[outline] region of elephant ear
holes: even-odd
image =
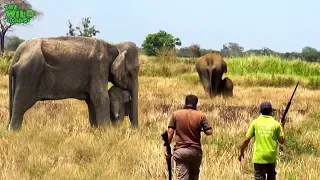
[[[127,52],[127,50],[125,50],[122,52],[119,51],[119,54],[113,62],[111,66],[111,73],[115,76],[117,80],[121,80],[122,78],[125,74],[125,59]]]

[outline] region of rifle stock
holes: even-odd
[[[291,105],[291,102],[298,86],[299,85],[299,81],[296,85],[296,86],[290,99],[287,105],[283,115],[281,119],[281,124],[283,128],[286,122],[286,119],[285,118]]]
[[[172,156],[171,149],[168,138],[168,131],[166,131],[162,133],[161,136],[163,140],[167,150],[168,156],[166,160],[167,161],[168,175],[168,179],[171,180],[172,180],[172,171],[171,156]]]

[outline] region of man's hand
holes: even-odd
[[[250,137],[246,137],[246,138],[243,143],[240,150],[240,154],[238,158],[238,159],[240,162],[243,157],[244,159],[244,152],[249,143],[251,139]]]
[[[168,157],[168,153],[166,147],[167,146],[163,146],[163,151],[165,155],[166,159]]]
[[[244,158],[244,154],[245,153],[241,152],[238,158],[238,159],[241,163],[241,159]]]

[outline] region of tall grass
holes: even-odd
[[[230,74],[240,75],[259,74],[282,75],[290,75],[307,77],[314,76],[320,76],[320,63],[312,63],[299,60],[298,59],[289,61],[290,60],[284,60],[278,57],[274,56],[250,56],[245,58],[234,58],[226,59],[228,66],[228,70]]]
[[[239,148],[249,124],[258,114],[256,107],[262,100],[270,100],[275,108],[283,110],[292,91],[290,88],[250,87],[235,86],[234,98],[225,99],[217,98],[207,99],[200,84],[196,85],[182,81],[177,78],[151,77],[139,77],[139,129],[131,129],[128,117],[123,123],[116,127],[106,127],[95,129],[89,127],[87,106],[85,102],[72,99],[57,101],[47,101],[39,102],[30,109],[25,114],[21,132],[8,132],[6,128],[8,120],[8,97],[7,76],[0,77],[0,141],[0,179],[49,179],[108,179],[121,180],[130,179],[149,180],[166,179],[166,166],[162,148],[163,143],[160,136],[161,132],[166,129],[168,115],[183,105],[185,94],[192,93],[199,96],[199,109],[206,113],[215,133],[211,136],[207,137],[202,134],[203,160],[201,168],[201,180],[222,179],[234,180],[245,179],[253,179],[253,168],[251,163],[252,149],[252,142],[245,153],[245,159],[240,163],[237,159]],[[298,179],[312,180],[320,177],[319,159],[320,145],[318,140],[320,136],[320,115],[313,112],[319,112],[320,92],[299,87],[289,112],[286,127],[287,140],[283,153],[279,157],[277,168],[279,180]],[[276,114],[276,120],[281,116]]]
[[[301,86],[312,89],[320,89],[320,64],[316,63],[311,63],[299,60],[299,59],[288,61],[290,60],[284,60],[274,56],[250,56],[243,58],[225,58],[228,65],[228,72],[224,76],[230,77],[236,85],[253,86],[263,86],[286,87],[295,85],[297,81],[301,81]],[[140,73],[141,76],[149,76],[154,77],[158,76],[163,77],[175,77],[193,84],[197,84],[200,83],[198,75],[195,68],[195,59],[182,58],[178,58],[174,61],[170,63],[162,61],[151,57],[148,63],[144,64],[141,68]]]
[[[237,75],[252,75],[259,74],[282,75],[289,75],[306,77],[315,76],[320,76],[320,63],[314,63],[303,61],[298,59],[292,60],[287,60],[274,56],[249,56],[244,58],[235,57],[231,58],[225,58],[228,66],[228,74]],[[186,66],[195,66],[195,59],[187,58],[177,58],[170,66],[175,66],[175,64],[180,67],[182,63]],[[156,66],[163,63],[162,61],[158,61],[154,58],[150,58],[151,62]],[[173,74],[179,74],[184,73],[178,70]]]

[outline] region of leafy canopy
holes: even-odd
[[[82,19],[81,26],[76,26],[74,30],[73,25],[69,20],[68,23],[69,23],[68,28],[69,29],[67,34],[65,35],[70,36],[78,36],[91,37],[96,36],[97,33],[100,33],[100,31],[96,29],[94,25],[90,27],[91,20],[91,17],[86,17]],[[77,29],[78,33],[75,32]]]
[[[176,38],[172,35],[162,30],[161,29],[158,33],[148,34],[142,45],[142,48],[146,54],[146,55],[151,56],[153,56],[157,54],[157,52],[163,49],[171,49],[176,47],[177,46],[181,46],[181,40],[178,38]]]

